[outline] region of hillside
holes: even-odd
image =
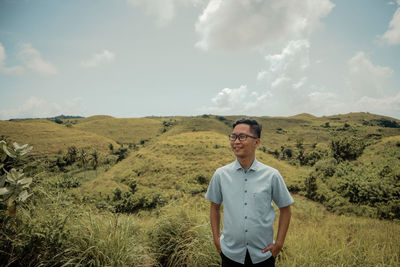
[[[134,118],[120,119],[107,116],[95,116],[79,120],[73,127],[77,129],[87,131],[109,138],[119,143],[129,143],[138,144],[154,137],[162,131],[162,122],[158,120],[143,118]]]
[[[115,141],[104,136],[99,135],[87,131],[83,131],[73,128],[69,128],[63,125],[57,124],[48,120],[34,119],[36,120],[8,121],[0,121],[0,136],[8,137],[10,140],[18,142],[20,144],[28,144],[33,146],[32,155],[42,155],[55,154],[61,151],[66,151],[71,146],[75,146],[78,148],[89,148],[97,151],[101,153],[107,153],[109,149],[109,144],[117,145]]]
[[[84,185],[82,188],[84,194],[98,195],[100,191],[105,198],[107,194],[111,196],[116,187],[117,183],[123,183],[127,184],[133,179],[138,182],[139,190],[144,187],[151,188],[157,191],[161,191],[172,198],[182,195],[182,193],[193,194],[204,193],[207,187],[209,181],[213,173],[217,168],[235,160],[225,135],[213,132],[187,132],[161,138],[137,152],[133,153],[126,159],[112,167],[110,170]],[[308,174],[307,169],[299,168],[278,160],[268,154],[257,150],[257,156],[260,161],[280,170],[286,181],[288,186],[298,184],[302,182]],[[126,185],[121,187],[127,189]]]
[[[11,168],[23,168],[26,175],[33,178],[27,202],[18,207],[15,218],[9,215],[8,203],[0,202],[0,262],[15,266],[64,266],[220,266],[220,257],[214,248],[209,221],[209,202],[203,197],[214,170],[234,160],[227,135],[232,131],[231,125],[240,116],[223,116],[205,115],[195,117],[158,117],[121,119],[105,116],[62,120],[60,124],[46,120],[0,121],[0,134],[20,143],[33,145],[35,153],[18,161],[8,157],[0,150],[0,157],[3,173]],[[263,127],[261,146],[255,151],[258,160],[279,170],[294,198],[291,222],[285,245],[277,261],[277,266],[400,266],[400,129],[399,120],[367,113],[352,113],[325,117],[316,117],[309,114],[301,114],[290,117],[258,117]],[[90,153],[84,159],[81,152],[72,157],[65,151],[70,146],[83,147],[100,152],[99,158]]]

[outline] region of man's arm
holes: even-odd
[[[279,222],[278,229],[277,238],[275,242],[276,243],[271,244],[266,248],[261,251],[264,253],[268,251],[271,251],[273,257],[276,257],[279,253],[283,246],[288,228],[289,226],[291,215],[291,210],[290,205],[285,207],[280,208]]]
[[[214,242],[215,245],[217,249],[218,253],[221,253],[220,239],[220,224],[221,212],[220,210],[221,204],[217,204],[213,202],[211,202],[210,209],[210,220],[212,231]]]

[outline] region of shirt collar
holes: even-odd
[[[255,158],[252,164],[248,170],[256,171],[257,169],[258,162],[256,158]],[[234,164],[234,169],[237,170],[243,169],[238,160],[236,159],[235,163]]]

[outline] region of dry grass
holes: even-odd
[[[161,133],[162,127],[162,122],[158,120],[145,118],[120,118],[122,119],[104,116],[94,116],[79,121],[74,127],[78,129],[94,133],[111,139],[120,143],[134,143],[139,144],[143,140],[147,140],[152,138]]]
[[[115,147],[118,146],[113,140],[103,136],[88,132],[66,127],[47,120],[26,120],[24,121],[0,121],[0,134],[8,137],[12,140],[22,144],[28,144],[33,146],[32,154],[54,154],[61,150],[65,152],[69,146],[75,146],[78,148],[88,148],[103,153],[107,152],[109,149],[108,147],[111,142]]]

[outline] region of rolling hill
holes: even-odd
[[[115,141],[109,138],[90,132],[67,127],[63,125],[57,124],[48,120],[36,119],[32,120],[12,121],[0,121],[0,136],[8,137],[11,141],[15,141],[21,144],[28,144],[33,146],[32,155],[42,155],[55,154],[61,151],[66,151],[71,146],[75,146],[78,148],[88,148],[103,153],[108,153],[109,148],[109,144],[117,145]]]

